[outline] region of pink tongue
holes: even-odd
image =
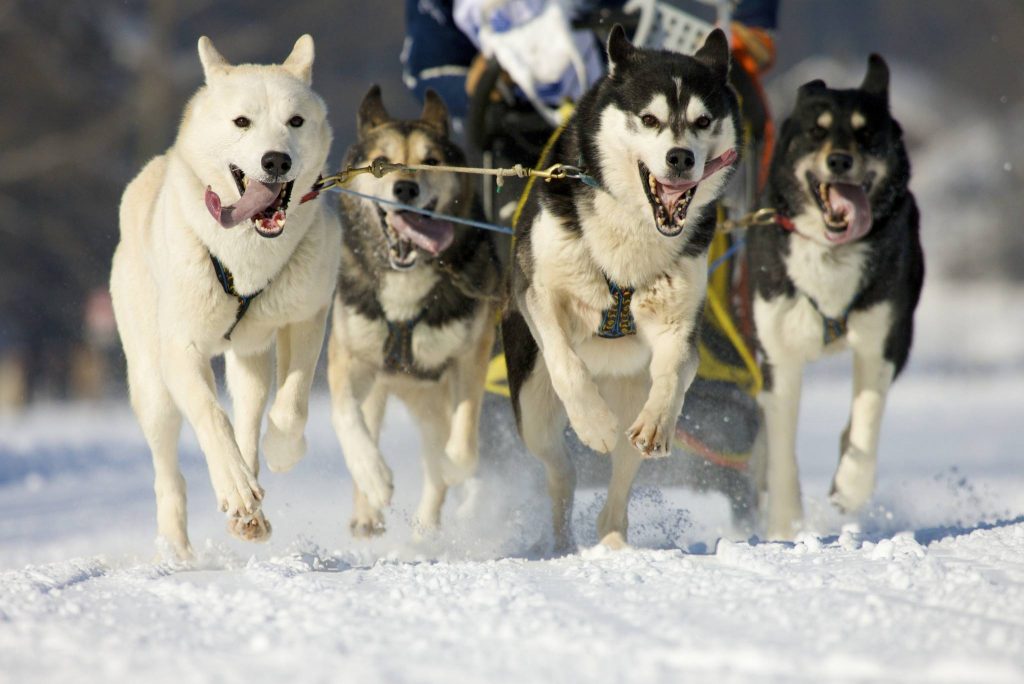
[[[829,186],[828,196],[829,202],[834,214],[844,214],[848,220],[848,224],[845,230],[840,233],[826,232],[827,238],[834,243],[841,244],[860,239],[869,232],[872,223],[870,206],[866,192],[858,185],[842,183],[834,183]]]
[[[251,179],[243,195],[235,204],[224,207],[218,195],[208,185],[204,197],[205,203],[211,215],[223,228],[230,228],[245,220],[249,219],[266,209],[277,197],[283,184],[267,184]]]
[[[730,149],[717,157],[706,162],[702,177],[697,181],[680,181],[670,184],[658,181],[657,186],[658,195],[662,203],[671,215],[679,198],[688,190],[716,172],[734,163],[739,156],[734,149]]]
[[[391,225],[402,238],[409,241],[435,256],[445,250],[452,242],[454,238],[454,227],[451,222],[435,219],[408,211],[393,213],[389,215]]]

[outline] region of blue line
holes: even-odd
[[[453,222],[481,229],[512,235],[514,231],[510,228],[494,224],[444,214],[395,201],[385,199],[356,191],[336,185],[323,190],[333,190],[382,204],[394,206],[402,209],[434,218]]]
[[[708,267],[708,276],[711,276],[721,265],[735,254],[745,243],[745,238],[738,238],[729,248]]]

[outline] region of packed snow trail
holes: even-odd
[[[891,394],[882,436],[878,492],[862,513],[844,518],[827,504],[827,492],[850,399],[845,362],[830,362],[810,373],[803,400],[799,449],[810,533],[791,545],[733,539],[725,500],[717,494],[640,485],[630,508],[632,550],[614,553],[595,547],[594,525],[604,491],[580,489],[573,523],[581,551],[565,558],[545,558],[541,551],[551,532],[539,463],[521,453],[489,454],[474,492],[455,492],[445,510],[444,529],[432,539],[413,541],[409,521],[420,491],[416,431],[400,407],[389,410],[382,448],[396,472],[396,497],[384,538],[355,542],[347,533],[352,488],[330,425],[327,398],[318,393],[311,407],[308,456],[291,474],[261,474],[275,537],[265,546],[231,540],[215,504],[201,454],[187,429],[182,449],[196,562],[186,565],[156,558],[151,466],[141,435],[126,404],[36,407],[20,417],[0,419],[0,682],[518,682],[747,682],[1024,682],[1024,470],[1020,445],[1024,382],[1022,328],[1005,326],[959,342],[964,328],[949,329],[950,310],[968,318],[988,306],[1021,323],[1021,310],[974,297],[929,299],[927,289],[918,354]]]

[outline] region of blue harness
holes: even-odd
[[[845,336],[848,329],[848,319],[850,312],[859,298],[859,295],[853,299],[839,318],[832,318],[823,313],[815,299],[806,293],[802,293],[822,319],[823,323],[823,343],[826,346]]]
[[[596,335],[608,339],[615,339],[636,334],[636,326],[631,310],[631,300],[636,288],[630,287],[621,287],[605,275],[609,291],[613,299],[612,306],[602,311],[602,320]]]

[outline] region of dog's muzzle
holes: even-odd
[[[219,195],[208,185],[203,199],[212,217],[224,228],[231,228],[245,220],[251,220],[256,232],[264,237],[271,238],[279,236],[283,231],[287,218],[287,210],[290,199],[294,181],[269,183],[247,177],[240,168],[232,164],[229,169],[241,199],[233,204],[224,207]]]

